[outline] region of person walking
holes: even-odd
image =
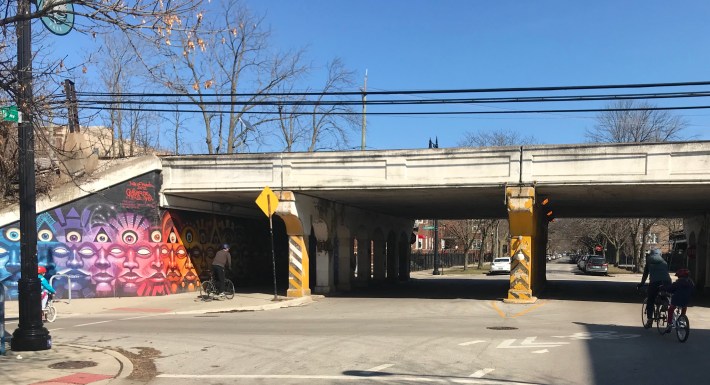
[[[646,262],[641,281],[637,286],[639,289],[650,275],[649,282],[646,311],[647,315],[647,320],[644,326],[647,329],[652,326],[654,307],[655,302],[661,286],[671,284],[672,281],[669,273],[669,269],[667,264],[663,258],[660,250],[656,248],[651,250],[649,254],[646,258]]]
[[[224,289],[225,277],[225,268],[232,270],[231,269],[231,255],[229,252],[229,245],[227,244],[222,245],[222,249],[217,252],[213,260],[211,268],[213,276],[217,282],[217,288],[221,296],[225,295]]]

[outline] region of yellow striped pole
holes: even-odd
[[[506,201],[509,218],[510,233],[511,237],[510,244],[511,267],[510,278],[510,286],[507,297],[503,302],[512,303],[534,303],[537,299],[532,292],[532,262],[534,257],[532,244],[536,228],[536,223],[534,216],[534,207],[535,191],[533,187],[506,187]]]

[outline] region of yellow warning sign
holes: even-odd
[[[279,202],[278,198],[268,186],[266,186],[257,198],[255,202],[261,209],[268,218],[275,212]]]

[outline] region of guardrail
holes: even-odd
[[[50,278],[49,282],[50,286],[54,287],[53,283],[54,279],[58,277],[62,278],[66,278],[68,282],[68,291],[67,289],[68,294],[67,303],[71,303],[72,293],[71,286],[72,288],[71,281],[71,277],[65,274],[55,274]]]

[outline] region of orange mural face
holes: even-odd
[[[171,293],[190,291],[195,291],[198,279],[196,272],[192,264],[187,250],[178,234],[178,230],[170,214],[166,213],[163,218],[162,223],[162,231],[164,242],[161,246],[160,253],[166,277],[169,283],[169,289]]]

